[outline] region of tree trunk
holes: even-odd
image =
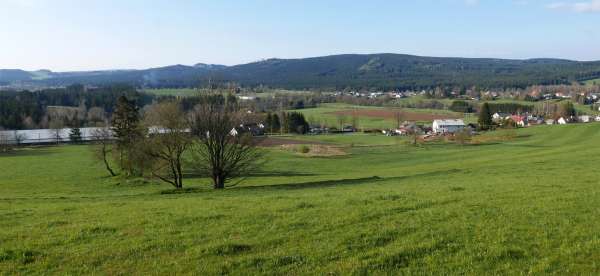
[[[218,175],[214,176],[213,175],[214,189],[223,189],[225,188],[225,184],[224,179],[222,176]]]
[[[104,164],[105,164],[106,168],[113,177],[116,176],[116,175],[110,166],[110,165],[107,159],[107,154],[108,154],[106,149],[106,145],[103,145],[102,151]]]

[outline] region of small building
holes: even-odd
[[[556,122],[561,125],[563,125],[567,124],[568,121],[563,117],[559,118]]]
[[[587,115],[582,115],[578,117],[578,121],[584,123],[589,123],[591,120],[591,116]]]
[[[553,125],[555,124],[555,120],[553,119],[547,119],[546,121],[545,119],[545,124],[548,125]]]
[[[594,119],[596,122],[600,122],[600,115],[599,115],[594,118]]]
[[[504,119],[510,116],[509,114],[503,113],[495,113],[492,115],[492,119],[495,121],[503,120]]]
[[[512,117],[511,115],[511,120],[515,122],[517,126],[521,127],[525,127],[528,126],[528,121],[526,117],[517,115],[513,115]]]
[[[465,127],[464,121],[460,119],[448,119],[446,120],[434,120],[433,123],[433,131],[437,134],[454,133],[458,132],[464,129]]]

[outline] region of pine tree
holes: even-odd
[[[273,131],[279,131],[281,127],[281,123],[278,115],[273,113],[271,121]]]
[[[492,115],[491,113],[489,104],[487,102],[483,104],[479,113],[478,123],[479,123],[481,129],[486,130],[490,129],[493,123],[492,119]]]
[[[70,129],[69,137],[70,141],[74,143],[78,143],[82,141],[82,138],[81,131],[79,127],[75,127]]]
[[[268,113],[267,114],[266,120],[267,128],[269,131],[269,133],[273,133],[272,115],[272,114],[270,112]]]
[[[139,117],[138,109],[133,101],[128,100],[124,95],[118,98],[112,120],[112,128],[116,141],[117,149],[119,152],[119,159],[121,168],[126,171],[131,175],[135,174],[136,143],[143,138],[143,132],[139,125],[140,118]]]

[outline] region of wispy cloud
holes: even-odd
[[[600,0],[591,0],[591,1],[572,3],[562,2],[558,2],[552,3],[546,6],[548,9],[559,10],[564,10],[576,12],[580,13],[593,12],[600,12]]]

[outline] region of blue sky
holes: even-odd
[[[212,1],[158,0],[153,1],[131,0],[0,0],[0,68],[76,70],[155,67],[175,64],[214,63],[230,65],[255,61],[267,58],[294,58],[346,53],[379,53],[386,52],[433,56],[517,58],[548,57],[588,60],[600,60],[600,0],[397,0],[344,1],[338,0],[216,0]]]

